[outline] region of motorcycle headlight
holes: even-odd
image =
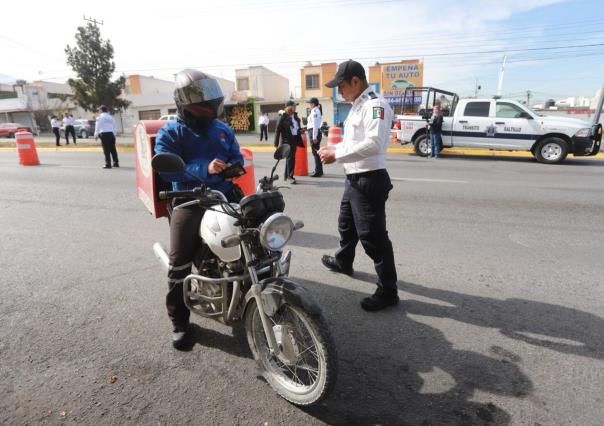
[[[590,137],[591,135],[591,128],[584,128],[579,130],[575,133],[576,138],[577,137]]]
[[[277,213],[270,216],[262,225],[260,229],[260,234],[259,236],[261,245],[265,248],[272,251],[277,251],[284,247],[290,239],[294,229],[294,225],[291,219],[286,215],[282,213]]]

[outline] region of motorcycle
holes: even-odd
[[[337,357],[334,343],[319,306],[306,289],[288,278],[292,254],[284,249],[294,232],[304,226],[301,221],[294,221],[284,213],[285,203],[282,195],[274,183],[279,178],[274,173],[280,160],[287,157],[290,147],[282,144],[274,153],[275,164],[270,175],[259,180],[257,193],[245,197],[238,203],[229,203],[223,193],[207,188],[200,180],[200,186],[188,191],[162,191],[159,195],[161,199],[180,197],[193,199],[173,208],[177,209],[196,204],[205,210],[200,227],[201,245],[193,263],[196,271],[185,278],[183,285],[183,295],[186,306],[195,314],[230,325],[243,321],[245,325],[247,341],[262,375],[276,392],[291,403],[302,406],[316,404],[325,398],[334,387],[337,374]],[[186,173],[184,161],[175,154],[161,153],[152,157],[152,168],[161,173]],[[159,243],[154,243],[154,252],[166,270],[169,266],[168,256]]]

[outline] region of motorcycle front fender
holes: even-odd
[[[321,309],[307,289],[287,278],[281,277],[272,277],[261,281],[259,284],[262,288],[260,296],[262,301],[265,313],[269,316],[273,316],[283,304],[289,304],[300,308],[310,315],[321,314]],[[245,301],[246,311],[249,303],[254,297],[251,292],[247,292]]]

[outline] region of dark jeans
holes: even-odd
[[[200,246],[199,228],[204,211],[198,206],[191,206],[175,210],[170,209],[171,213],[170,222],[170,245],[169,256],[170,268],[168,272],[168,293],[166,297],[166,304],[168,315],[172,322],[175,330],[180,331],[188,324],[190,313],[184,302],[183,289],[183,281],[191,272],[193,259],[196,251]]]
[[[322,139],[322,135],[320,130],[318,131],[317,140],[316,144],[312,142],[313,129],[309,129],[307,136],[311,144],[312,153],[314,158],[315,164],[315,173],[322,174],[323,172],[322,163],[318,154],[318,150],[320,149],[320,144]]]
[[[345,183],[345,190],[342,198],[338,223],[338,228],[340,235],[340,248],[336,253],[335,257],[340,264],[347,267],[353,265],[356,247],[359,240],[368,256],[373,260],[378,278],[378,291],[386,295],[394,295],[397,291],[397,278],[392,245],[386,227],[385,205],[389,192],[393,187],[387,171],[383,169],[357,174],[347,175]]]
[[[56,140],[56,145],[59,146],[60,144],[60,132],[59,128],[55,127],[53,127],[52,130],[55,136]]]
[[[267,132],[268,126],[266,125],[260,125],[260,141],[264,140],[263,139],[263,135],[266,141],[268,141],[268,130]]]
[[[101,140],[103,151],[105,158],[105,162],[106,166],[111,166],[111,157],[114,165],[119,165],[118,155],[116,148],[116,140],[115,136],[113,132],[105,132],[98,134]]]
[[[441,133],[430,132],[430,141],[431,153],[431,157],[436,157],[437,159],[442,148],[442,138]]]
[[[74,144],[76,144],[76,135],[74,126],[70,125],[66,125],[65,130],[66,144],[69,144],[69,137],[70,133],[72,135]]]
[[[294,176],[296,151],[298,146],[303,146],[302,140],[300,136],[294,136],[292,141],[284,141],[284,143],[288,143],[290,146],[290,152],[285,164],[284,178],[291,178]]]

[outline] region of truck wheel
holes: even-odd
[[[562,139],[553,137],[555,138],[548,138],[538,143],[534,151],[534,155],[538,162],[552,164],[561,162],[567,157],[568,151],[568,144]]]
[[[419,135],[414,142],[414,150],[416,154],[422,157],[426,157],[430,155],[430,150],[431,152],[430,146],[425,135]]]
[[[88,134],[86,130],[82,130],[80,133],[80,138],[82,139],[86,139],[88,138]]]

